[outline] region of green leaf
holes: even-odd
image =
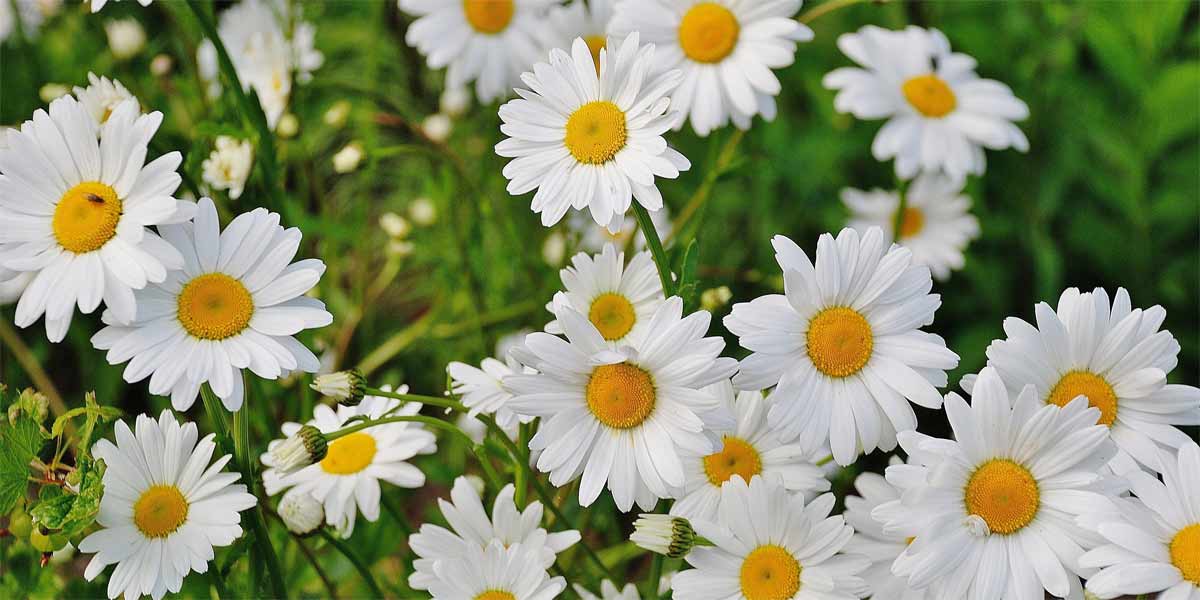
[[[80,432],[79,455],[88,457],[90,450],[90,440],[97,421],[107,422],[121,416],[122,412],[114,407],[102,406],[97,403],[94,391],[87,393],[85,397],[85,407],[72,409],[55,419],[51,429],[51,438],[61,436],[67,423],[73,419],[82,415],[85,416],[85,423]]]
[[[29,464],[41,449],[44,441],[39,423],[26,414],[21,414],[13,423],[0,422],[0,514],[10,512],[20,498],[24,496],[28,486]]]
[[[88,458],[81,458],[76,466],[76,473],[79,481],[76,487],[77,493],[64,492],[58,487],[48,486],[42,490],[59,490],[58,493],[51,493],[41,499],[37,505],[30,510],[30,514],[39,525],[45,529],[60,531],[71,538],[92,524],[98,513],[103,492],[103,475],[106,467],[102,460],[94,461]]]

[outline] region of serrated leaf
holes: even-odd
[[[39,525],[46,529],[60,531],[70,537],[80,532],[95,520],[103,493],[103,475],[106,467],[102,460],[95,461],[82,457],[76,467],[79,474],[79,483],[76,492],[63,491],[59,487],[48,486],[42,490],[59,490],[42,499],[29,512]]]
[[[0,422],[0,513],[10,512],[20,498],[24,496],[28,486],[29,464],[41,449],[44,442],[40,425],[33,419],[22,413],[13,423]]]

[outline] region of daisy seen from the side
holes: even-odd
[[[895,576],[891,571],[892,564],[911,542],[917,529],[893,526],[892,530],[885,531],[882,521],[876,519],[872,513],[877,506],[899,500],[901,491],[878,473],[864,472],[855,479],[854,486],[858,495],[847,494],[844,500],[845,504],[844,516],[847,522],[855,531],[855,535],[847,545],[847,552],[863,555],[871,561],[871,566],[861,574],[871,589],[871,597],[880,600],[927,600],[927,590],[916,590],[909,588],[907,578]],[[889,461],[890,465],[904,464],[898,457],[893,456]]]
[[[97,76],[89,71],[88,76],[88,83],[87,87],[75,86],[73,91],[75,96],[85,109],[95,120],[98,125],[105,123],[116,108],[123,102],[130,99],[137,100],[125,87],[120,81],[103,76]]]

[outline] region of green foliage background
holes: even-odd
[[[781,288],[768,239],[781,232],[811,252],[820,233],[840,230],[847,215],[837,196],[841,187],[895,187],[891,165],[875,162],[868,149],[879,124],[836,114],[821,76],[850,62],[835,47],[836,36],[870,23],[894,29],[913,24],[941,28],[956,49],[978,58],[980,75],[1005,81],[1030,107],[1032,117],[1020,125],[1030,139],[1030,153],[988,152],[988,172],[968,185],[984,233],[969,249],[966,268],[935,287],[944,300],[933,327],[963,359],[950,381],[984,366],[984,350],[1008,315],[1031,319],[1036,301],[1055,302],[1064,287],[1128,287],[1135,306],[1163,305],[1182,350],[1172,382],[1197,383],[1200,317],[1200,4],[1188,2],[995,2],[857,3],[814,21],[815,41],[800,45],[794,65],[781,73],[780,115],[773,124],[757,120],[722,170],[714,168],[734,131],[722,129],[706,139],[681,131],[669,140],[694,162],[691,173],[659,185],[673,214],[679,215],[708,177],[715,179],[709,195],[677,240],[699,239],[701,288],[728,285],[736,303]],[[337,366],[370,365],[375,383],[408,383],[416,393],[438,394],[445,388],[444,365],[451,360],[475,361],[491,353],[498,337],[522,328],[537,329],[549,318],[541,306],[559,286],[557,267],[542,260],[546,230],[528,208],[529,197],[508,197],[493,146],[500,138],[495,106],[474,106],[456,125],[446,146],[423,139],[415,125],[436,110],[443,73],[431,73],[402,39],[407,20],[390,1],[304,3],[326,61],[311,84],[294,86],[290,109],[300,120],[299,136],[276,141],[288,181],[283,205],[271,203],[257,169],[241,200],[215,195],[224,220],[260,204],[283,211],[285,224],[304,230],[302,255],[322,258],[330,267],[318,290],[336,317],[333,325],[302,339],[312,347],[332,350]],[[183,151],[187,192],[200,181],[200,166],[218,133],[252,136],[230,99],[205,102],[193,60],[201,30],[183,2],[160,1],[145,9],[132,2],[111,4],[97,16],[72,1],[31,40],[9,39],[0,50],[0,123],[16,125],[42,105],[37,92],[45,83],[85,84],[87,71],[119,78],[149,109],[166,114],[150,154]],[[129,385],[87,340],[100,327],[98,315],[77,316],[66,341],[49,345],[39,322],[0,349],[0,380],[16,389],[35,384],[12,350],[24,344],[69,407],[81,406],[86,390],[131,415],[169,407],[167,399],[147,396],[145,382]],[[430,477],[423,490],[384,489],[388,508],[375,527],[361,522],[350,544],[392,595],[412,597],[404,582],[411,556],[403,542],[410,528],[438,517],[432,498],[445,495],[454,476],[475,466],[465,447],[443,438],[440,454],[417,462]],[[102,596],[107,578],[85,585],[80,560],[40,571],[34,555],[0,539],[0,594]],[[252,439],[260,451],[285,420],[305,420],[317,400],[302,380],[254,383],[247,404],[253,410]],[[622,545],[629,521],[603,499],[585,516],[586,542],[620,563],[618,573],[641,578],[649,561]],[[437,205],[437,223],[412,231],[413,255],[389,259],[378,217],[388,210],[402,213],[422,195]],[[148,31],[147,49],[128,61],[117,61],[107,48],[102,23],[118,17],[135,17]],[[293,592],[320,597],[326,591],[298,549],[272,521]],[[312,539],[304,541],[343,595],[365,593],[349,561]],[[367,159],[354,174],[334,174],[330,157],[352,139],[364,145]],[[353,107],[344,127],[326,125],[321,115],[343,99]],[[174,58],[174,71],[164,78],[150,75],[149,62],[159,52]],[[945,420],[935,411],[920,412],[922,431],[945,435]],[[191,576],[184,592],[207,597],[207,577]],[[579,551],[564,556],[567,573],[585,572]],[[218,568],[241,556],[237,549],[218,552]],[[199,403],[187,414],[209,432]],[[856,467],[879,469],[883,459],[876,454]],[[11,328],[13,307],[0,308],[0,321]],[[842,473],[834,485],[843,492],[854,473]],[[726,334],[719,323],[728,306],[714,313],[715,331]],[[735,339],[728,338],[727,354],[741,356]],[[581,517],[571,499],[567,516]]]

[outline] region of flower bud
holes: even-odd
[[[281,442],[272,445],[268,450],[275,467],[285,473],[299,469],[322,460],[327,453],[328,443],[323,434],[315,427],[311,425],[304,425],[294,434]]]
[[[671,558],[680,558],[688,554],[696,541],[695,533],[689,521],[683,518],[659,514],[641,514],[639,518],[634,524],[634,533],[630,536],[630,540],[640,547],[653,552],[665,555]]]
[[[339,403],[348,406],[357,406],[365,395],[365,378],[358,369],[351,369],[330,374],[317,375],[310,387],[325,396],[337,399]]]
[[[293,489],[284,495],[277,506],[277,513],[289,530],[298,535],[304,535],[312,532],[323,524],[325,517],[322,504],[306,492],[299,492]]]

